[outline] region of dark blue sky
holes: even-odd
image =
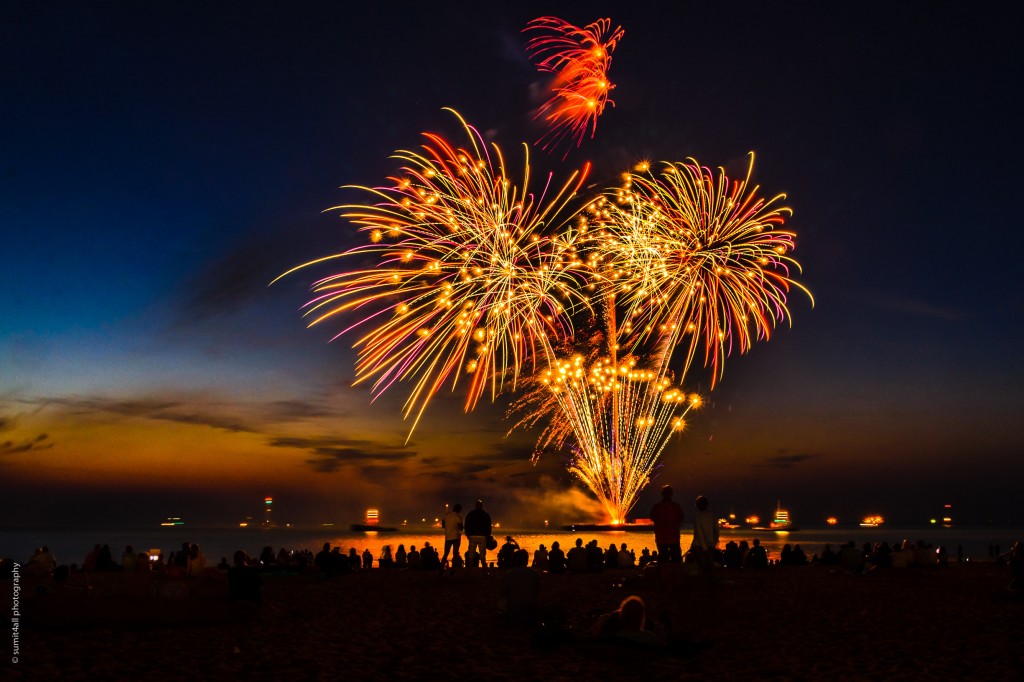
[[[743,511],[767,511],[779,497],[802,519],[880,513],[910,521],[925,519],[947,501],[969,519],[1022,520],[1015,488],[1024,475],[1022,324],[1020,198],[1022,12],[1015,3],[921,2],[813,3],[6,3],[0,6],[0,97],[0,198],[5,262],[0,277],[0,522],[20,522],[31,499],[40,519],[59,519],[83,502],[99,517],[119,518],[137,500],[157,519],[186,504],[197,518],[234,520],[269,493],[290,502],[297,519],[343,518],[398,491],[403,515],[483,494],[511,518],[529,518],[523,507],[559,506],[570,481],[559,461],[528,465],[529,437],[505,439],[500,407],[462,415],[457,400],[436,402],[433,421],[405,447],[398,394],[370,406],[366,391],[349,389],[353,368],[347,340],[328,347],[329,329],[307,331],[298,313],[310,280],[301,276],[268,289],[267,282],[293,266],[351,245],[353,229],[323,210],[351,197],[339,185],[381,183],[397,166],[390,153],[419,145],[420,132],[458,133],[443,106],[455,108],[512,154],[539,133],[530,120],[543,82],[524,54],[521,29],[536,16],[555,15],[581,25],[606,15],[625,28],[610,71],[614,102],[567,168],[593,161],[595,181],[609,181],[638,160],[684,160],[736,168],[751,149],[757,153],[755,178],[768,194],[787,193],[805,282],[817,303],[793,299],[793,325],[728,364],[723,381],[687,433],[670,445],[661,479]],[[534,170],[564,171],[559,158],[533,153]]]

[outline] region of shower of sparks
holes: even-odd
[[[571,450],[569,469],[595,494],[613,523],[624,523],[639,494],[647,484],[662,452],[673,434],[684,429],[686,415],[702,403],[699,395],[686,393],[653,371],[638,368],[636,357],[629,356],[616,363],[613,357],[602,357],[589,362],[579,355],[558,361],[536,377],[534,386],[514,408],[525,410],[522,425],[545,423],[534,458],[546,447]]]

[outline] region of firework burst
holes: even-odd
[[[642,164],[634,173],[626,173],[623,187],[589,204],[594,249],[590,256],[591,266],[598,272],[601,285],[625,310],[622,332],[635,344],[655,339],[652,357],[664,373],[673,351],[680,343],[687,349],[682,370],[684,376],[696,356],[711,370],[711,386],[722,376],[725,358],[733,352],[745,353],[757,339],[768,339],[777,323],[790,317],[786,299],[792,287],[811,294],[790,276],[800,265],[789,255],[795,247],[795,233],[780,229],[792,210],[780,204],[785,195],[764,199],[750,182],[754,159],[752,154],[745,179],[729,179],[722,168],[716,174],[693,159],[680,163],[665,163],[657,175]]]
[[[612,51],[624,33],[622,27],[611,28],[611,19],[604,18],[580,28],[554,17],[541,17],[530,22],[523,31],[532,34],[525,47],[540,71],[555,74],[550,88],[551,96],[539,109],[535,118],[543,119],[549,130],[538,142],[545,150],[556,146],[565,138],[569,138],[579,146],[588,130],[593,138],[597,120],[608,103],[614,104],[608,97],[613,86],[608,79]]]
[[[356,382],[369,382],[377,396],[398,381],[412,384],[403,409],[414,430],[428,403],[444,387],[467,385],[465,410],[471,410],[483,394],[525,388],[511,406],[519,427],[541,427],[535,458],[548,446],[570,452],[570,471],[592,490],[614,522],[624,521],[650,479],[671,436],[684,428],[687,414],[701,405],[701,397],[680,388],[696,359],[709,369],[711,389],[721,377],[726,358],[770,337],[776,325],[789,319],[788,296],[793,288],[811,294],[793,278],[800,268],[792,256],[796,235],[781,228],[791,213],[781,194],[765,199],[751,183],[753,153],[745,177],[733,180],[692,160],[664,164],[654,173],[645,163],[624,176],[624,183],[575,210],[573,204],[590,168],[574,171],[562,185],[549,174],[540,193],[531,191],[528,145],[520,172],[509,171],[502,152],[455,112],[465,140],[459,145],[431,133],[418,151],[397,151],[401,171],[384,187],[357,187],[369,200],[334,208],[369,237],[367,243],[293,269],[339,259],[351,267],[313,283],[314,297],[305,307],[311,326],[346,318],[338,336],[358,330]],[[605,18],[581,28],[551,16],[529,22],[527,51],[541,71],[553,74],[551,95],[536,114],[549,128],[538,143],[548,150],[567,139],[579,146],[609,102],[611,54],[624,32]],[[597,331],[576,336],[572,320],[584,312]],[[669,367],[675,355],[684,355],[678,372]]]
[[[370,243],[298,267],[289,272],[335,258],[358,262],[375,259],[375,267],[350,269],[324,278],[312,285],[316,296],[305,307],[312,326],[334,319],[342,313],[358,313],[357,319],[338,334],[365,329],[354,345],[358,350],[357,383],[372,380],[377,395],[397,381],[410,381],[413,385],[404,407],[406,418],[414,414],[413,429],[429,401],[448,382],[454,390],[461,372],[470,375],[466,407],[469,411],[488,387],[495,395],[507,381],[512,387],[527,361],[548,355],[551,342],[572,335],[571,313],[575,307],[588,305],[576,282],[581,264],[573,251],[572,229],[561,229],[560,215],[571,218],[566,205],[585,178],[586,169],[574,173],[549,201],[530,192],[528,150],[519,182],[511,180],[498,145],[487,146],[480,134],[453,111],[461,124],[468,144],[456,145],[435,134],[427,134],[421,152],[400,151],[395,154],[405,165],[389,187],[357,188],[373,196],[373,203],[343,205],[333,208],[368,234]],[[560,235],[555,240],[544,233],[548,227]]]

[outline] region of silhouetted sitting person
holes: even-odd
[[[728,569],[740,568],[742,564],[742,553],[737,543],[733,540],[729,540],[725,547],[723,558],[723,565]]]
[[[114,561],[111,550],[108,544],[104,544],[99,553],[96,562],[96,571],[109,571],[120,570],[120,565]]]
[[[505,542],[499,550],[497,557],[497,564],[499,568],[504,569],[512,568],[512,558],[519,549],[519,545],[511,535],[505,536]]]
[[[548,564],[548,551],[544,544],[540,544],[537,550],[535,550],[533,560],[533,568],[539,571],[546,571]]]
[[[796,566],[802,566],[807,564],[807,557],[798,544],[793,547],[786,543],[783,548],[780,557],[779,565]]]
[[[186,576],[190,578],[200,577],[206,569],[206,561],[205,556],[198,544],[192,543],[190,548],[186,563]]]
[[[591,630],[591,635],[603,640],[618,642],[645,649],[661,649],[665,647],[665,641],[650,630],[646,629],[646,608],[642,597],[632,595],[623,600],[617,610],[602,617]]]
[[[349,574],[354,570],[358,570],[360,563],[358,555],[354,556],[353,562],[353,556],[343,554],[340,547],[335,547],[331,552],[328,558],[328,575],[335,573],[344,574]]]
[[[425,542],[420,554],[420,559],[421,567],[425,570],[441,570],[441,564],[440,557],[435,547],[431,546],[429,542]]]
[[[174,559],[174,565],[183,569],[183,570],[187,568],[189,554],[191,546],[189,542],[184,542],[180,551],[175,554]]]
[[[134,571],[136,567],[137,556],[131,545],[127,545],[121,557],[121,569],[127,571]]]
[[[590,541],[586,546],[587,572],[602,572],[604,564],[604,553],[601,549],[596,539]]]
[[[507,571],[502,575],[501,596],[502,611],[513,618],[526,620],[532,618],[536,614],[541,582],[538,572],[528,568],[529,555],[526,550],[519,549],[515,551],[508,561]]]
[[[603,559],[605,567],[613,569],[618,567],[618,550],[615,544],[611,543],[606,551],[605,551]]]
[[[761,545],[759,539],[755,538],[752,542],[752,545],[748,551],[744,559],[744,566],[747,568],[766,568],[768,565],[768,559],[766,551]]]
[[[409,568],[414,570],[422,568],[422,560],[421,553],[417,550],[415,546],[410,546],[407,559]]]
[[[640,557],[638,561],[638,566],[642,569],[652,562],[652,558],[651,553],[649,549],[645,547],[642,551]]]
[[[566,557],[558,541],[554,541],[548,555],[548,565],[547,569],[549,573],[564,573],[566,570]]]
[[[840,565],[843,569],[858,573],[861,572],[864,562],[864,556],[852,540],[841,547],[839,554],[839,561]]]
[[[234,566],[228,570],[227,576],[228,582],[228,598],[230,602],[245,601],[260,603],[262,599],[261,592],[261,579],[258,573],[254,568],[247,565],[245,551],[239,550],[233,554]]]
[[[572,573],[582,573],[587,571],[587,551],[583,546],[583,541],[580,537],[575,540],[575,546],[570,549],[566,556],[568,569]]]
[[[635,556],[632,550],[628,549],[626,543],[621,543],[617,556],[618,568],[629,568],[634,566],[636,562]]]
[[[873,565],[879,567],[891,567],[891,555],[892,551],[889,543],[884,541],[881,543],[876,543],[871,553],[866,559]]]
[[[334,573],[337,567],[335,561],[332,557],[330,543],[324,542],[321,552],[318,552],[314,559],[314,564],[319,571],[325,575],[330,575]]]

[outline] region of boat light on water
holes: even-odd
[[[872,515],[864,518],[860,525],[862,527],[878,527],[884,523],[884,518],[880,515]]]

